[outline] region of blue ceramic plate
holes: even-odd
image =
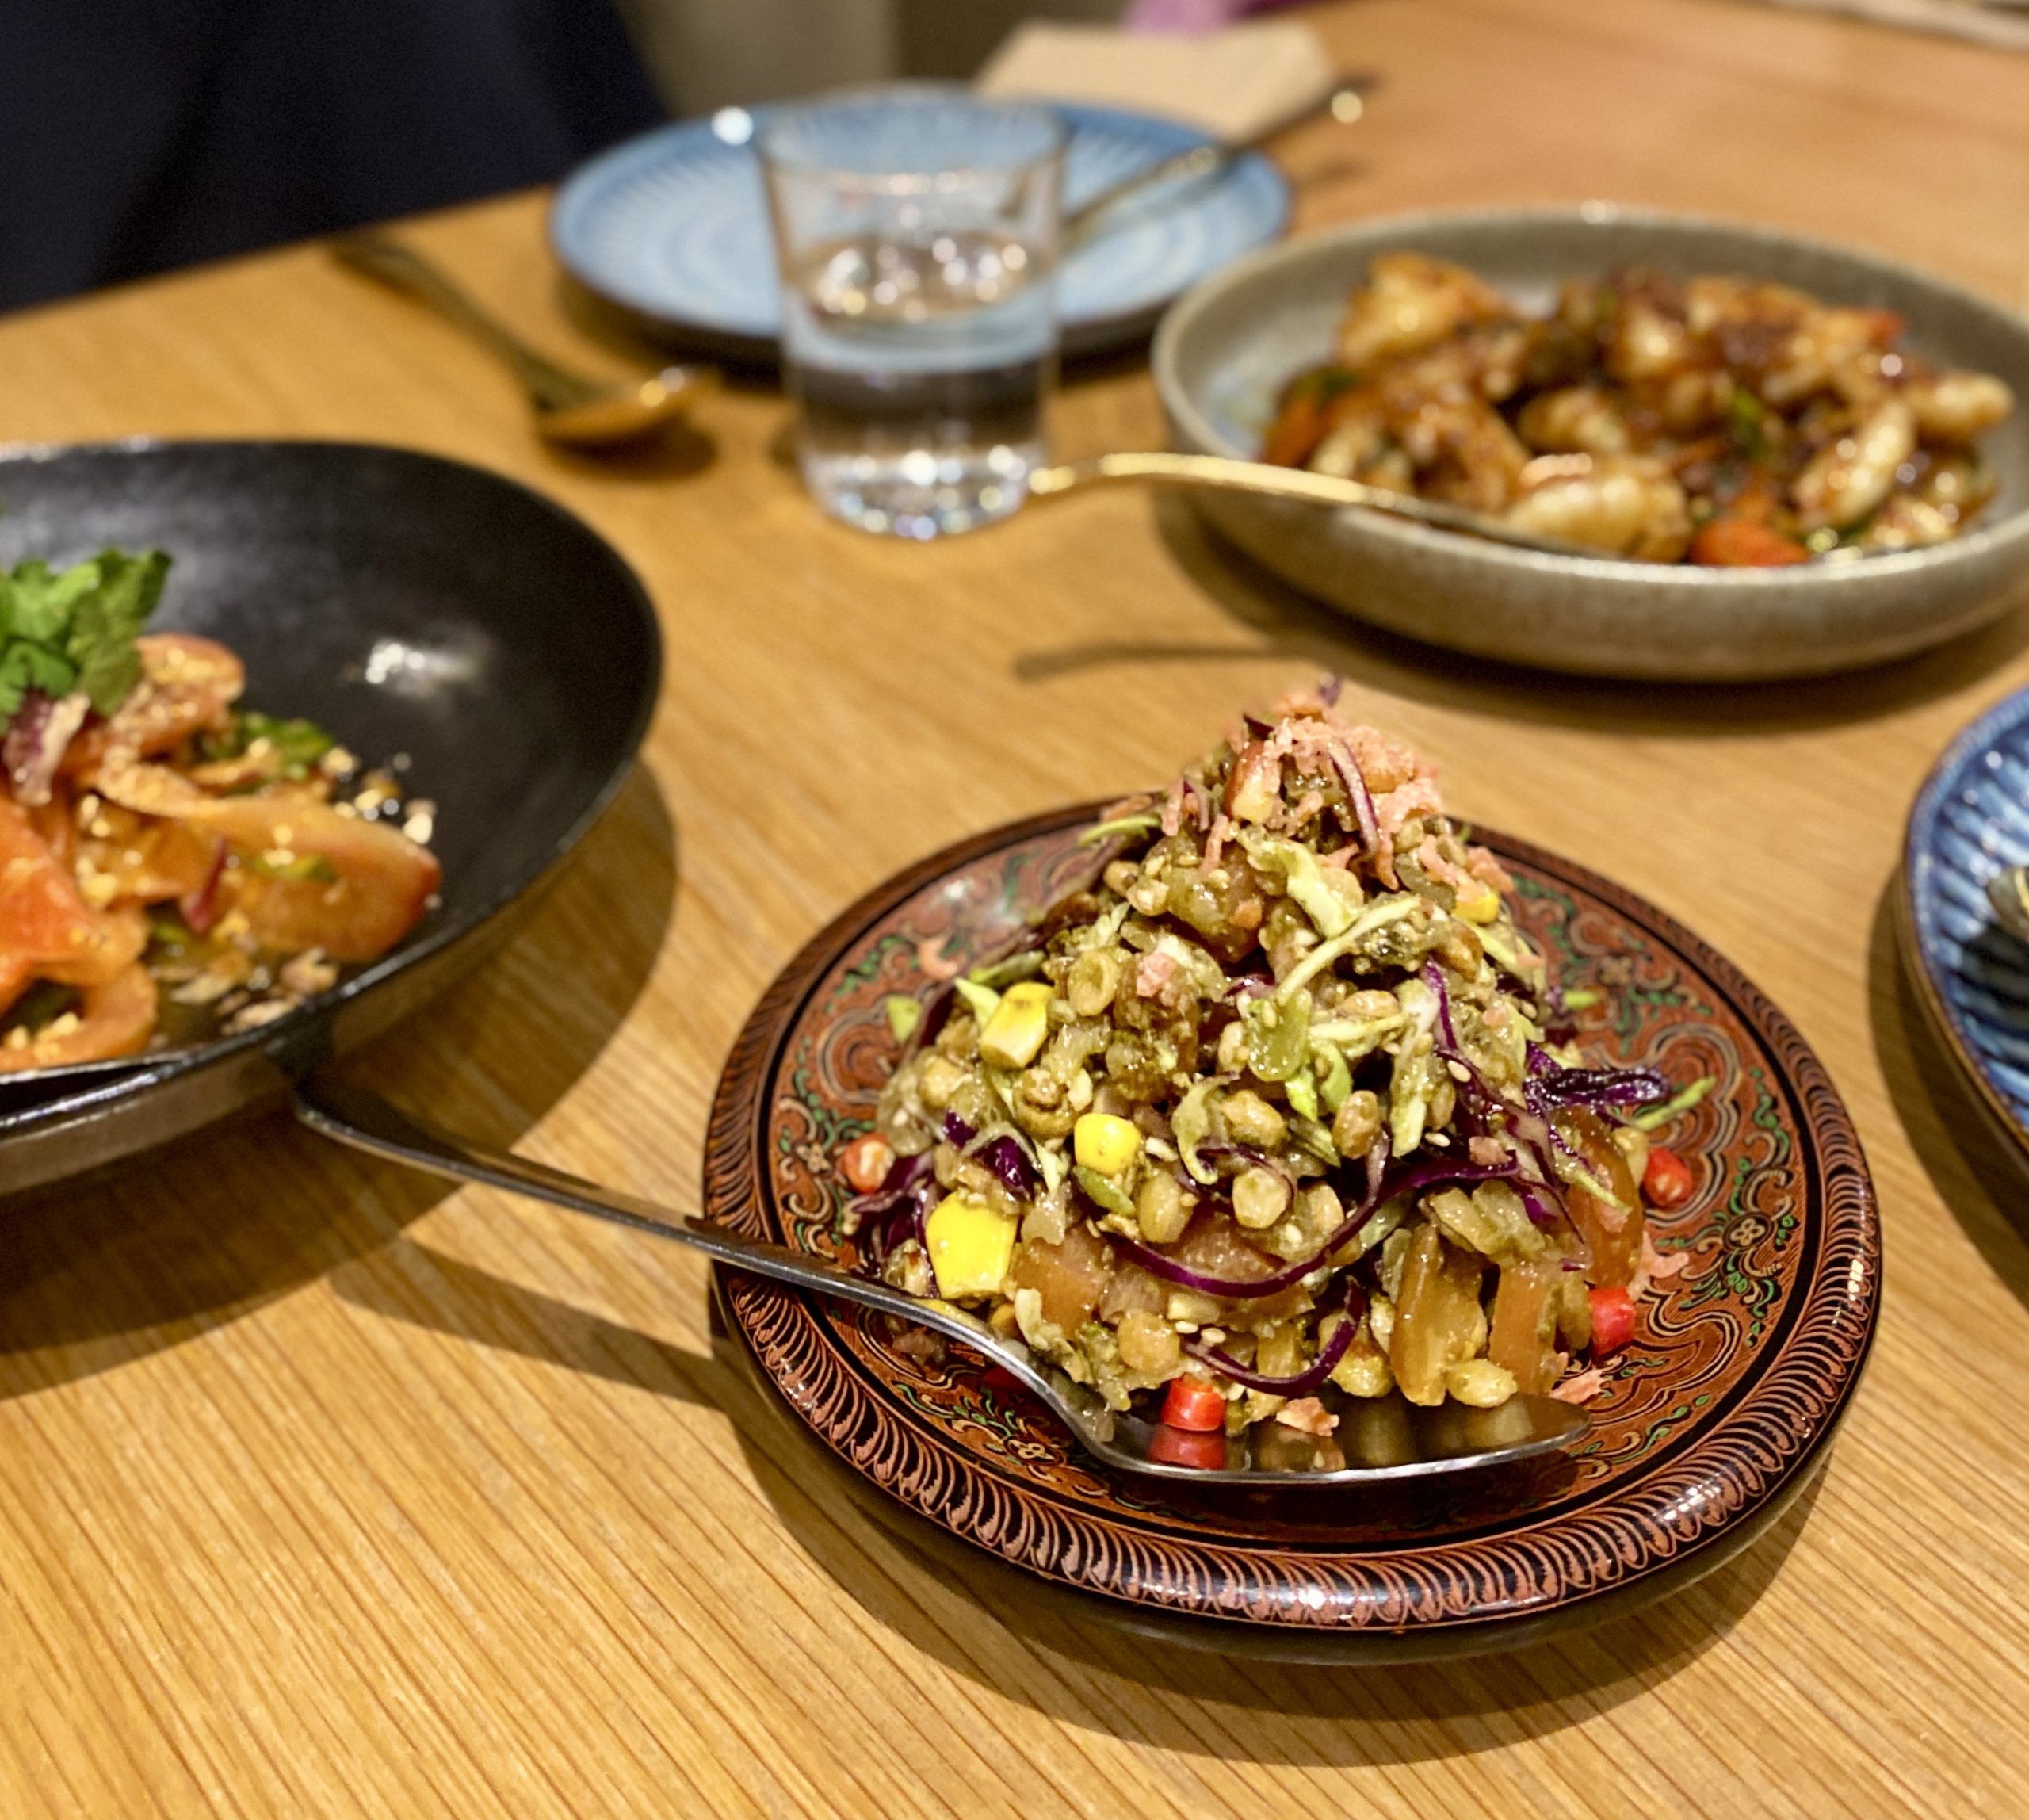
[[[563,186],[551,211],[552,243],[565,267],[587,288],[673,338],[710,345],[738,358],[773,358],[780,304],[762,182],[751,147],[725,144],[704,120],[672,124],[620,145],[579,169]],[[1277,238],[1289,219],[1288,183],[1268,159],[1248,153],[1213,177],[1156,185],[1118,204],[1101,231],[1068,256],[1061,277],[1062,343],[1067,354],[1087,354],[1127,344],[1148,332],[1167,303],[1210,272]],[[1125,112],[1066,105],[1060,109],[1070,128],[1065,184],[1067,210],[1133,172],[1206,141],[1207,136],[1186,125]]]
[[[1903,927],[1906,950],[1921,993],[1983,1098],[2016,1142],[2029,1150],[2029,949],[1999,927],[1985,894],[1987,881],[1997,871],[2029,861],[2029,689],[2008,697],[1967,728],[1939,759],[1912,809],[1906,837]]]

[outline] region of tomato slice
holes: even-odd
[[[146,920],[137,912],[109,914],[86,908],[67,867],[59,862],[37,832],[29,815],[10,797],[0,795],[0,972],[20,990],[32,978],[43,977],[85,988],[105,985],[137,960],[147,939]]]
[[[1593,1287],[1589,1293],[1592,1322],[1591,1350],[1595,1359],[1603,1359],[1625,1347],[1633,1337],[1636,1306],[1630,1292],[1622,1286]]]
[[[155,1027],[158,1010],[157,988],[146,969],[136,962],[106,982],[85,988],[78,1011],[55,1019],[41,1032],[18,1046],[0,1043],[0,1074],[105,1059],[135,1053],[144,1047]]]
[[[1224,1431],[1226,1402],[1217,1389],[1202,1378],[1186,1375],[1171,1380],[1168,1386],[1160,1420],[1166,1425],[1182,1430],[1201,1432]]]
[[[1218,1470],[1225,1465],[1226,1438],[1224,1432],[1195,1432],[1166,1424],[1156,1428],[1148,1447],[1145,1457],[1152,1462],[1179,1466],[1201,1470]]]

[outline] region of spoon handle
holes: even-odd
[[[1521,530],[1464,508],[1303,469],[1211,455],[1156,452],[1120,452],[1035,470],[1028,477],[1030,495],[1043,499],[1098,485],[1143,483],[1248,493],[1323,506],[1363,507],[1527,549],[1598,558],[1608,552]]]
[[[434,264],[407,247],[373,233],[353,232],[334,237],[329,246],[338,261],[422,302],[487,346],[515,372],[539,408],[560,409],[581,403],[598,389],[591,381],[563,369],[530,348]]]
[[[804,1253],[753,1238],[533,1161],[476,1144],[410,1116],[372,1092],[318,1074],[296,1084],[294,1110],[300,1122],[323,1137],[376,1156],[449,1179],[503,1189],[701,1251],[716,1262],[829,1297],[846,1300],[979,1345],[984,1329],[947,1305],[920,1300],[881,1281],[847,1274]]]
[[[1060,228],[1067,247],[1088,238],[1100,218],[1125,198],[1167,180],[1213,175],[1244,154],[1286,132],[1328,114],[1347,126],[1358,122],[1364,110],[1363,90],[1374,83],[1371,77],[1348,79],[1302,112],[1276,121],[1263,131],[1244,141],[1206,141],[1146,166],[1104,187],[1065,213]]]

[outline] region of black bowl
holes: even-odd
[[[440,991],[506,931],[502,912],[523,900],[594,823],[629,770],[659,692],[661,644],[650,600],[624,560],[578,518],[513,481],[441,458],[387,448],[332,443],[227,442],[108,445],[28,451],[0,458],[0,564],[35,556],[72,561],[110,545],[163,547],[175,560],[155,628],[197,631],[224,641],[246,660],[249,707],[315,719],[369,763],[407,755],[408,789],[438,805],[433,846],[444,870],[440,902],[396,950],[276,1023],[204,1046],[0,1080],[0,1194],[33,1188],[137,1153],[285,1090],[289,1075],[376,1034]]]

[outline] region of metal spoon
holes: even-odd
[[[431,262],[405,246],[376,234],[357,232],[338,236],[330,244],[338,261],[421,301],[490,349],[518,375],[527,392],[539,433],[552,442],[582,449],[597,449],[635,442],[688,411],[698,397],[717,387],[720,377],[712,367],[672,366],[648,379],[615,383],[594,380],[559,366],[522,342]]]
[[[1348,1401],[1336,1440],[1341,1456],[1363,1462],[1319,1470],[1252,1463],[1253,1443],[1228,1440],[1223,1468],[1196,1468],[1148,1459],[1156,1424],[1108,1409],[1095,1394],[1015,1340],[1003,1340],[975,1316],[946,1302],[920,1300],[879,1281],[846,1273],[810,1255],[746,1237],[510,1154],[477,1145],[410,1117],[371,1092],[315,1074],[296,1085],[296,1116],[323,1137],[438,1175],[514,1191],[699,1250],[720,1264],[888,1314],[956,1340],[1003,1369],[1054,1413],[1091,1455],[1120,1471],[1200,1485],[1329,1486],[1462,1472],[1551,1452],[1577,1441],[1591,1427],[1584,1409],[1543,1396],[1517,1396],[1497,1409],[1475,1409],[1451,1402],[1427,1410],[1393,1398]],[[1294,1450],[1302,1444],[1285,1429],[1270,1438]]]
[[[1324,506],[1364,507],[1514,546],[1560,555],[1612,560],[1614,552],[1529,531],[1463,507],[1305,470],[1216,456],[1152,452],[1113,453],[1032,471],[1027,480],[1031,498],[1048,499],[1095,486],[1128,483],[1149,483],[1266,495]]]
[[[1030,497],[1042,500],[1106,484],[1142,483],[1252,494],[1328,507],[1364,508],[1524,549],[1594,560],[1634,561],[1619,552],[1536,533],[1461,507],[1306,470],[1223,457],[1157,452],[1120,452],[1033,470],[1027,479]],[[1839,567],[1896,552],[1889,550],[1841,547],[1813,553],[1805,566]],[[1644,567],[1668,568],[1671,564],[1644,564]]]
[[[1068,249],[1091,237],[1102,216],[1124,199],[1167,180],[1208,177],[1224,169],[1245,153],[1287,131],[1324,115],[1344,125],[1352,125],[1362,119],[1365,109],[1364,88],[1371,83],[1367,82],[1343,84],[1313,106],[1243,142],[1206,142],[1161,160],[1107,185],[1065,213],[1060,227],[1064,243]]]

